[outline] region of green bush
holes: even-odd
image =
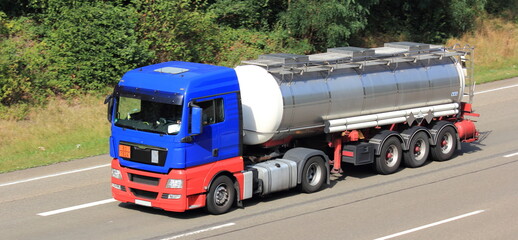
[[[310,0],[293,1],[288,10],[282,14],[280,21],[282,25],[294,37],[298,39],[306,39],[314,46],[317,51],[324,51],[327,47],[348,46],[348,40],[351,36],[365,27],[367,23],[368,7],[376,2],[375,0],[370,1],[366,0],[362,1],[332,0],[316,1]]]
[[[381,1],[370,8],[370,14],[368,18],[368,25],[363,36],[377,36],[386,34],[389,36],[405,36],[405,40],[410,41],[432,43],[443,43],[449,38],[458,36],[473,29],[477,13],[481,12],[486,1],[484,0],[426,0],[414,1],[393,0],[389,1]]]
[[[217,0],[208,5],[208,11],[215,16],[215,20],[218,25],[232,28],[234,29],[245,28],[249,30],[261,31],[265,31],[265,32],[273,30],[278,20],[279,14],[287,9],[289,1],[279,0]]]
[[[36,33],[37,27],[33,21],[25,17],[12,20],[0,19],[0,26],[3,37],[0,41],[0,103],[7,106],[21,102],[41,102],[45,97],[44,91],[40,83],[45,71],[45,45],[38,37]]]
[[[226,66],[233,67],[240,64],[241,61],[255,59],[262,54],[285,52],[285,53],[302,54],[306,54],[314,50],[307,40],[298,40],[290,37],[286,30],[278,29],[269,33],[241,28],[240,29],[224,28],[221,35],[225,36],[224,45],[224,49],[218,55],[217,63]]]
[[[115,84],[123,73],[146,63],[152,58],[152,54],[148,49],[147,41],[140,41],[141,35],[135,31],[138,20],[138,16],[134,9],[100,2],[94,3],[84,3],[76,8],[60,8],[60,21],[48,22],[49,33],[46,38],[49,46],[48,56],[49,60],[49,72],[47,84],[53,89],[61,93],[69,94],[79,89],[89,90],[94,89],[101,89],[105,86]],[[54,12],[49,13],[49,19],[54,18]]]
[[[173,1],[147,1],[142,0],[135,1],[137,10],[140,14],[140,18],[138,28],[138,33],[142,35],[144,40],[150,44],[150,49],[155,52],[156,57],[152,62],[160,62],[178,60],[198,62],[215,63],[215,56],[221,49],[221,45],[218,25],[213,22],[213,15],[204,13],[200,8],[204,6],[202,1],[177,0]]]

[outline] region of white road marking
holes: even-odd
[[[474,95],[481,94],[482,94],[495,91],[502,90],[510,88],[518,87],[518,84],[514,84],[516,85],[505,86],[507,87],[502,87],[494,89],[487,90],[474,93],[476,94]]]
[[[70,207],[60,209],[46,212],[40,213],[39,213],[36,215],[43,216],[48,216],[62,213],[76,210],[86,208],[104,204],[105,204],[117,201],[116,200],[112,198],[108,199],[107,199],[99,201],[88,203]]]
[[[484,212],[486,210],[478,210],[473,212],[472,212],[454,217],[440,221],[422,226],[411,229],[397,233],[383,237],[375,239],[376,240],[384,240],[389,239],[403,235],[421,230],[432,227],[442,224],[457,220]]]
[[[190,236],[201,233],[209,231],[217,230],[218,229],[228,227],[235,225],[235,223],[228,223],[226,224],[220,225],[208,228],[195,231],[187,233],[174,236],[167,238],[161,239],[164,240],[171,240],[180,238]]]
[[[518,154],[518,152],[510,154],[504,156],[504,157],[509,158],[510,157],[517,156]]]
[[[69,174],[81,172],[91,170],[109,166],[111,166],[111,164],[103,164],[105,165],[100,165],[86,168],[68,171],[54,174],[37,177],[28,179],[11,182],[0,184],[0,187],[2,187],[16,184],[28,182],[53,177]]]

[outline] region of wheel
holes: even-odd
[[[456,133],[452,126],[446,126],[438,133],[436,145],[431,148],[432,158],[437,161],[442,161],[449,160],[452,156],[455,151],[457,146]]]
[[[209,213],[217,215],[220,214],[225,213],[230,210],[233,204],[235,197],[235,191],[232,180],[228,176],[223,175],[216,178],[211,185],[209,192],[207,196],[206,205],[206,209]]]
[[[318,191],[324,183],[326,174],[324,161],[322,158],[314,156],[308,159],[303,168],[301,183],[300,188],[301,192],[310,193]]]
[[[414,168],[422,166],[426,161],[429,155],[430,150],[429,139],[427,134],[423,132],[419,132],[414,135],[409,144],[409,150],[404,153],[404,161],[406,166]]]
[[[400,141],[395,137],[390,137],[384,142],[380,152],[380,156],[376,156],[375,163],[375,168],[378,173],[388,175],[386,174],[391,174],[397,171],[401,163],[402,155],[402,150]]]

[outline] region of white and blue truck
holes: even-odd
[[[329,182],[331,173],[342,172],[342,163],[358,165],[371,165],[379,174],[393,174],[403,164],[408,167],[421,167],[429,158],[441,161],[450,159],[463,142],[473,142],[479,137],[474,122],[466,118],[479,116],[472,111],[473,84],[473,47],[449,47],[409,42],[393,42],[377,48],[342,47],[329,49],[324,53],[310,55],[268,54],[234,68],[195,63],[173,61],[137,68],[126,73],[106,100],[108,104],[108,119],[111,123],[110,152],[112,158],[112,193],[115,200],[178,212],[205,207],[211,214],[221,214],[255,195],[264,195],[293,188],[309,193],[318,191]]]

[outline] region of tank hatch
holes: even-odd
[[[385,42],[384,47],[396,48],[403,49],[407,51],[413,51],[426,50],[430,49],[430,44],[419,43],[411,42],[389,42],[391,43],[386,43]]]
[[[261,55],[259,56],[259,60],[269,60],[282,63],[285,64],[304,63],[309,61],[309,60],[308,56],[304,55],[291,54],[281,53],[277,53],[275,54],[271,54]]]
[[[255,65],[262,66],[267,68],[278,67],[282,67],[287,65],[294,66],[301,66],[309,62],[309,57],[305,55],[290,54],[282,53],[276,53],[273,54],[260,55],[258,59],[254,60],[242,61],[242,63]]]
[[[330,48],[326,51],[329,53],[338,53],[344,55],[348,57],[356,58],[357,57],[365,57],[374,56],[375,52],[373,49],[362,48],[356,47],[338,47],[336,48]]]

